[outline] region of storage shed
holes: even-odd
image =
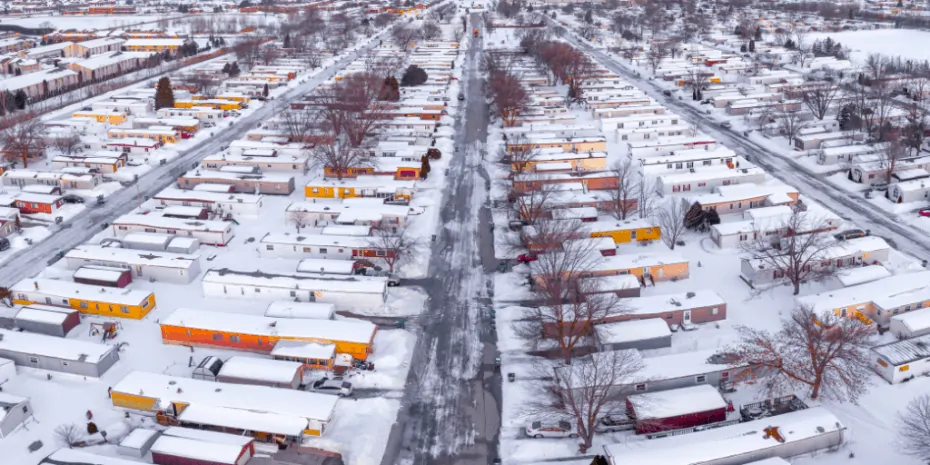
[[[636,422],[636,433],[640,434],[686,428],[718,422],[725,421],[727,414],[727,402],[714,387],[705,384],[696,386],[644,394],[632,395],[627,398],[627,407],[628,413]]]
[[[167,252],[183,254],[192,254],[200,248],[200,242],[198,239],[191,237],[175,237],[170,242],[166,250]]]
[[[128,249],[161,252],[166,250],[168,245],[175,236],[167,234],[147,233],[140,232],[136,233],[129,233],[121,238],[122,247]]]
[[[337,357],[335,344],[323,344],[311,342],[279,341],[269,354],[276,360],[299,362],[306,368],[333,371],[339,371],[336,367],[336,363]],[[349,357],[350,362],[352,356],[345,355]]]
[[[5,438],[15,431],[29,419],[33,414],[31,404],[28,398],[0,392],[0,439]]]
[[[891,317],[889,327],[892,333],[900,339],[908,339],[930,334],[930,308],[923,308]]]
[[[16,370],[14,361],[9,359],[0,358],[0,386],[7,381],[13,379],[16,375]]]
[[[92,377],[100,377],[120,359],[115,346],[83,341],[0,329],[0,357],[12,360],[18,365],[28,367]]]
[[[335,305],[330,303],[301,302],[281,301],[277,301],[269,304],[265,311],[264,316],[274,318],[322,319],[323,320],[333,320],[335,313]]]
[[[216,381],[224,362],[219,357],[213,356],[208,356],[203,359],[193,371],[192,378],[196,379],[212,381]]]
[[[132,272],[128,269],[109,266],[93,265],[85,265],[77,269],[72,276],[73,280],[78,283],[111,287],[123,288],[129,285],[132,281]]]
[[[303,380],[302,363],[297,362],[239,356],[232,356],[224,362],[217,377],[217,381],[229,383],[258,385],[281,388],[298,389]]]
[[[14,326],[32,333],[36,333],[60,337],[65,337],[69,331],[80,324],[80,315],[77,310],[38,304],[33,304],[22,308],[17,312],[14,318]]]
[[[594,327],[599,350],[637,349],[642,350],[664,348],[671,347],[671,332],[667,323],[662,318],[650,318],[648,319],[600,324]]]
[[[119,443],[117,450],[119,454],[137,458],[144,458],[148,453],[152,445],[160,435],[159,431],[145,428],[135,428]]]
[[[890,383],[896,384],[930,372],[930,335],[922,336],[877,346],[871,349],[872,368],[883,378]]]
[[[160,465],[245,465],[249,460],[254,452],[253,441],[249,438],[243,438],[243,444],[212,442],[199,439],[162,435],[154,443],[151,448],[153,463]]]

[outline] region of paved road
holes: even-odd
[[[925,232],[907,224],[902,224],[896,215],[864,200],[861,196],[844,192],[825,181],[821,175],[810,170],[790,157],[781,155],[735,132],[721,128],[698,110],[681,101],[664,97],[653,83],[636,75],[618,63],[619,59],[580,41],[571,33],[562,35],[566,40],[586,51],[607,68],[620,75],[687,120],[698,128],[744,157],[749,156],[753,163],[765,169],[767,173],[799,189],[802,194],[815,200],[848,221],[863,229],[870,229],[873,234],[893,241],[895,248],[920,259],[930,259],[930,239]]]
[[[500,415],[500,378],[493,365],[497,337],[487,314],[493,291],[491,275],[495,267],[487,199],[490,183],[482,165],[483,147],[487,137],[488,113],[477,68],[483,43],[473,39],[467,53],[466,72],[462,78],[467,98],[463,121],[458,121],[456,129],[456,152],[453,159],[440,213],[443,227],[433,248],[428,278],[424,285],[429,297],[428,309],[414,324],[422,327],[415,349],[401,410],[381,465],[405,464],[488,465],[497,456]],[[479,14],[471,14],[469,22],[480,25]]]
[[[277,97],[252,113],[238,119],[232,127],[216,128],[217,134],[199,143],[165,165],[158,166],[143,175],[132,185],[110,196],[104,206],[96,207],[88,203],[88,209],[57,227],[52,226],[52,235],[44,240],[18,252],[0,265],[0,286],[10,286],[22,279],[36,275],[46,266],[49,259],[58,251],[66,251],[86,241],[106,227],[108,223],[138,206],[139,199],[152,196],[175,182],[178,176],[190,169],[205,157],[217,152],[219,148],[243,136],[245,132],[287,107],[291,103],[325,81],[337,71],[359,56],[363,52],[378,44],[376,40],[345,56],[302,84]]]

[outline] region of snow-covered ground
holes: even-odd
[[[811,42],[829,37],[852,50],[851,59],[859,64],[863,64],[868,55],[877,53],[887,56],[900,56],[906,59],[923,61],[930,60],[930,48],[918,45],[930,42],[930,32],[912,29],[885,29],[820,33],[810,33],[805,40]]]

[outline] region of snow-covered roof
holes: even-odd
[[[119,446],[122,447],[134,449],[140,449],[154,436],[158,435],[160,433],[155,430],[144,428],[135,428],[119,442]]]
[[[106,38],[102,38],[79,42],[76,43],[77,46],[88,48],[94,48],[96,47],[114,44],[119,44],[125,42],[123,38],[108,37]]]
[[[159,200],[194,201],[206,203],[230,203],[257,204],[262,202],[265,197],[261,195],[230,193],[223,193],[203,191],[179,189],[175,187],[168,187],[157,194],[152,198]]]
[[[26,278],[14,285],[11,290],[14,294],[20,292],[29,295],[36,293],[46,295],[53,295],[68,298],[85,298],[93,301],[138,306],[153,293],[149,291],[129,289],[111,288],[83,284],[60,280],[44,278]]]
[[[649,318],[645,319],[611,323],[599,324],[594,327],[599,342],[603,344],[611,344],[632,342],[671,336],[671,332],[667,323],[662,318]]]
[[[258,411],[251,408],[242,408],[238,405],[231,407],[211,405],[207,403],[190,404],[178,417],[181,421],[204,425],[292,436],[300,436],[308,426],[307,419],[285,411],[285,413]],[[264,393],[260,395],[276,396],[278,391],[303,392],[276,388],[267,389],[275,389],[275,393]],[[217,383],[211,383],[214,387]],[[228,383],[222,386],[230,386]],[[309,402],[308,399],[301,402]]]
[[[613,463],[628,465],[689,465],[715,462],[731,457],[758,452],[759,456],[767,455],[765,451],[776,448],[784,448],[784,444],[796,443],[836,432],[845,428],[837,417],[822,407],[815,407],[784,414],[724,427],[711,429],[690,434],[644,441],[618,443],[605,446],[605,451]],[[765,431],[770,428],[776,428],[784,442],[773,439]]]
[[[150,450],[154,453],[186,458],[216,464],[228,464],[233,465],[237,463],[237,459],[242,455],[244,446],[238,446],[230,444],[217,443],[194,439],[161,435],[153,444]]]
[[[32,305],[21,308],[14,317],[17,320],[26,320],[34,322],[44,323],[57,325],[61,325],[66,321],[70,314],[77,312],[77,310],[60,308],[51,306],[45,306]]]
[[[96,70],[104,67],[129,61],[149,58],[154,52],[121,52],[115,51],[94,56],[86,60],[73,64],[76,66],[90,70]]]
[[[332,359],[335,355],[335,344],[322,344],[309,342],[289,341],[279,341],[269,355],[277,357],[291,357],[301,359],[325,360]]]
[[[646,229],[655,228],[659,226],[655,222],[647,219],[635,219],[619,220],[605,216],[601,216],[598,221],[592,222],[584,222],[583,227],[591,232],[603,232],[623,230]]]
[[[633,254],[599,257],[597,263],[594,264],[591,271],[608,270],[627,270],[639,268],[674,264],[689,263],[688,260],[680,255],[672,253],[658,254],[643,253],[641,254]],[[531,262],[531,268],[535,267]]]
[[[179,308],[160,320],[160,325],[202,329],[232,333],[271,336],[286,340],[305,340],[353,342],[363,344],[370,344],[377,329],[376,325],[367,321],[351,319],[335,320],[311,319],[282,319],[253,315],[216,312],[185,308]]]
[[[900,274],[859,285],[796,298],[798,304],[809,307],[816,313],[872,303],[886,309],[896,308],[902,305],[930,300],[930,271],[917,271],[919,272]]]
[[[318,247],[342,247],[362,249],[372,249],[376,248],[372,243],[371,238],[352,236],[334,236],[318,234],[305,234],[275,233],[268,233],[259,241],[263,244],[289,244]]]
[[[163,216],[197,217],[203,214],[204,208],[202,207],[175,205],[167,206],[161,211]]]
[[[282,361],[270,359],[262,359],[245,356],[233,356],[225,361],[220,371],[220,375],[234,378],[283,383],[288,383],[292,382],[301,370],[302,364],[297,362]]]
[[[327,421],[332,417],[337,399],[336,396],[309,392],[260,386],[233,384],[218,384],[214,382],[140,371],[132,371],[113,386],[113,391],[159,399],[162,405],[172,402],[182,402],[191,404],[188,408],[199,406],[225,407],[234,410],[273,413],[313,420]],[[254,431],[258,428],[243,428]]]
[[[171,426],[161,433],[168,436],[202,440],[214,443],[220,443],[241,446],[245,446],[253,441],[252,437],[199,429]]]
[[[930,334],[894,342],[874,347],[871,349],[888,363],[894,366],[900,366],[920,360],[930,358]]]
[[[394,192],[398,189],[413,189],[417,186],[415,181],[401,180],[395,180],[393,176],[385,175],[375,175],[371,176],[364,176],[353,179],[339,180],[326,180],[322,179],[309,181],[306,186],[311,188],[318,187],[353,188],[362,188],[385,189]],[[295,202],[298,204],[305,202]]]
[[[59,201],[63,196],[59,194],[46,194],[24,191],[18,194],[14,200],[31,203],[48,204],[53,204]]]
[[[609,291],[615,291],[642,287],[637,277],[631,274],[625,274],[623,275],[612,275],[600,277],[584,278],[584,280],[594,280],[597,290],[606,292]],[[608,240],[613,241],[608,238]]]
[[[707,384],[703,384],[683,388],[628,396],[628,400],[632,405],[637,420],[648,420],[670,418],[684,415],[711,411],[727,408],[727,402],[720,394],[717,388]]]
[[[224,232],[232,228],[231,223],[221,221],[199,220],[166,217],[155,214],[142,215],[134,214],[126,214],[113,221],[113,226],[124,225],[153,226],[163,228],[187,231]]]
[[[316,319],[332,319],[335,312],[335,305],[330,303],[306,302],[280,301],[276,301],[269,304],[265,311],[264,316],[275,318],[293,318]]]
[[[72,258],[76,259],[129,265],[188,269],[197,264],[199,260],[199,255],[193,254],[182,254],[166,252],[161,252],[111,247],[105,247],[94,245],[79,245],[66,253],[65,258]],[[161,238],[154,237],[151,243],[164,244]]]
[[[701,180],[708,181],[726,179],[732,179],[756,176],[759,175],[765,176],[766,172],[757,166],[734,169],[730,169],[725,165],[716,165],[718,166],[704,167],[693,172],[684,172],[658,175],[659,182],[665,185],[669,185]]]
[[[0,90],[6,90],[11,92],[47,81],[55,81],[59,79],[78,75],[75,71],[62,68],[58,68],[51,70],[40,71],[33,73],[29,73],[14,77],[9,77],[0,81]]]
[[[665,312],[672,312],[697,308],[717,306],[725,306],[726,302],[716,291],[709,289],[700,289],[692,292],[688,292],[621,299],[618,302],[618,306],[623,308],[624,312],[635,314],[653,314]]]
[[[837,273],[836,278],[844,287],[847,287],[862,284],[884,278],[890,277],[891,273],[882,265],[868,265],[868,266],[843,269]]]
[[[323,273],[351,275],[354,271],[356,262],[351,260],[323,259],[304,259],[299,262],[297,268],[297,272],[312,273],[318,274]]]
[[[77,449],[61,448],[51,454],[40,462],[40,464],[57,465],[139,465],[139,462],[115,457],[97,455]]]
[[[185,43],[185,39],[165,38],[156,38],[152,39],[132,39],[126,40],[123,46],[128,47],[134,47],[141,46],[145,47],[150,46],[166,46],[179,47]]]
[[[121,240],[124,242],[155,245],[165,245],[171,241],[174,236],[169,234],[149,233],[134,233],[125,234]]]
[[[123,274],[125,272],[129,271],[128,269],[106,266],[85,265],[76,270],[71,276],[75,279],[85,279],[109,282],[117,282]]]
[[[233,181],[242,180],[249,180],[259,182],[284,183],[289,183],[293,181],[294,177],[290,175],[282,173],[272,173],[246,174],[196,168],[183,174],[181,178],[196,178],[216,180],[229,180]]]
[[[116,349],[113,346],[80,340],[63,338],[39,334],[22,332],[0,329],[0,350],[67,360],[90,363],[96,363]]]
[[[693,196],[689,197],[689,203],[697,202],[703,205],[711,205],[724,203],[737,202],[744,200],[770,196],[774,194],[793,194],[797,195],[799,191],[793,187],[777,182],[770,182],[763,185],[748,183],[725,186],[719,186],[715,188],[713,193]]]

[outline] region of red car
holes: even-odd
[[[517,258],[517,262],[520,263],[529,263],[537,260],[537,256],[534,254],[520,254]]]
[[[919,215],[925,217],[930,217],[930,209],[922,209],[918,211],[918,213]]]

